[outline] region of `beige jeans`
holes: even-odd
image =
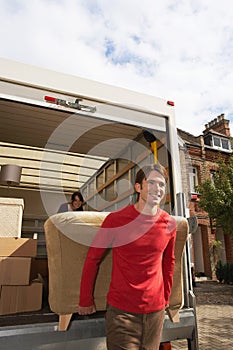
[[[109,350],[159,350],[160,343],[164,320],[165,313],[164,309],[157,312],[147,314],[143,314],[129,313],[113,307],[108,305],[106,315],[106,326],[107,348]]]

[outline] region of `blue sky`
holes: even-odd
[[[1,37],[0,56],[14,60],[47,68],[57,71],[72,74],[165,98],[175,102],[177,127],[198,136],[202,132],[206,123],[223,113],[231,122],[231,130],[233,135],[233,11],[232,0],[179,0],[175,1],[169,0],[98,0],[0,0],[0,31]]]

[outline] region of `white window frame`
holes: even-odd
[[[196,166],[192,166],[189,173],[190,190],[191,193],[196,193],[195,187],[198,186],[198,167]]]
[[[231,151],[231,145],[229,140],[228,139],[213,135],[212,138],[212,147],[216,149],[220,149],[226,151]],[[216,140],[214,139],[219,140],[219,145],[220,143],[219,147],[217,144],[216,146],[214,140]],[[223,142],[227,142],[228,148],[223,147]]]

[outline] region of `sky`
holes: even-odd
[[[9,59],[118,86],[175,101],[177,127],[197,136],[202,133],[206,124],[224,112],[226,119],[230,120],[231,134],[233,134],[233,5],[231,0],[113,0],[0,0],[0,56]]]

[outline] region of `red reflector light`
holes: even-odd
[[[167,101],[167,104],[171,106],[174,106],[176,104],[172,101]]]
[[[172,350],[172,346],[170,342],[165,342],[167,343],[160,343],[160,345],[159,350]]]
[[[56,103],[56,98],[50,96],[46,96],[43,98],[47,101],[51,102]]]

